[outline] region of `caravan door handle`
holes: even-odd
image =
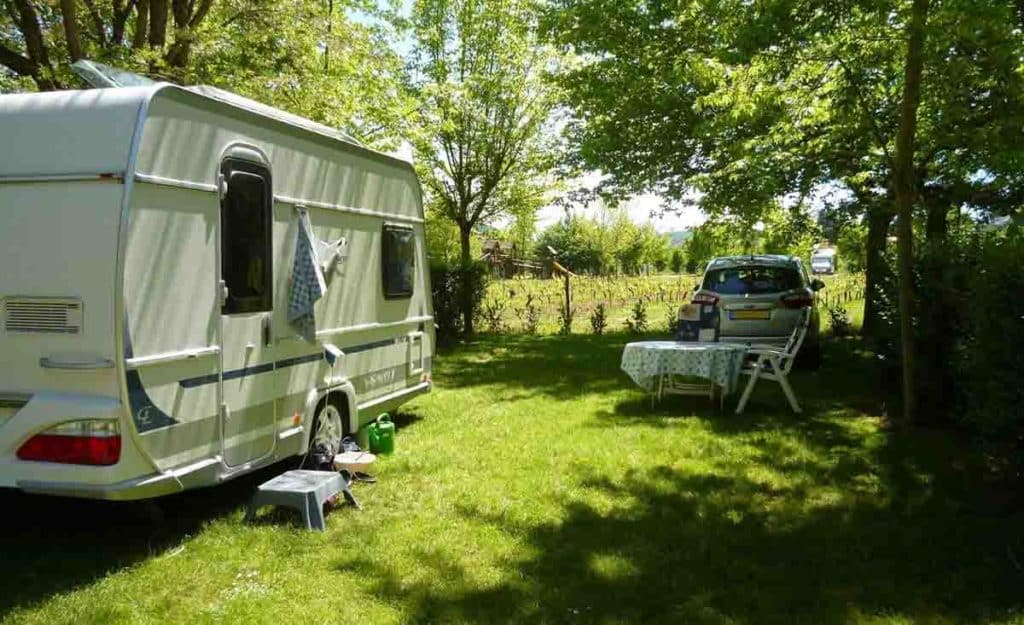
[[[261,328],[263,343],[264,346],[270,346],[272,338],[271,325],[271,314],[267,313],[262,317],[261,324]]]

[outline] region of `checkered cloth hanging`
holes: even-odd
[[[315,331],[314,304],[326,293],[326,284],[318,258],[308,214],[305,210],[300,210],[294,261],[291,279],[288,307],[288,320],[303,338],[311,342],[315,342]]]

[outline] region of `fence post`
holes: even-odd
[[[571,293],[570,276],[568,272],[564,272],[564,281],[565,303],[565,309],[567,315],[571,307]]]

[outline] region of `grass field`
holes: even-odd
[[[325,534],[302,531],[288,513],[267,513],[252,527],[241,524],[241,506],[253,486],[272,472],[162,501],[163,520],[152,519],[151,508],[4,495],[1,541],[5,574],[0,579],[0,613],[6,623],[588,623],[1024,623],[1024,516],[1005,490],[974,477],[983,474],[957,444],[939,435],[900,436],[884,431],[870,356],[851,342],[830,343],[820,372],[794,372],[794,383],[807,414],[791,415],[778,388],[762,384],[744,417],[719,412],[701,399],[673,398],[654,408],[617,368],[625,336],[499,337],[484,338],[437,359],[437,391],[405,407],[399,419],[398,454],[379,463],[379,484],[357,488],[365,510],[333,510]]]

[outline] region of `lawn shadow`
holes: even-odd
[[[389,414],[392,423],[394,424],[397,430],[401,430],[410,427],[423,420],[423,417],[418,414],[404,411],[396,411]]]
[[[132,566],[176,548],[200,531],[210,521],[234,514],[245,504],[256,486],[284,470],[294,467],[294,463],[282,462],[211,488],[199,489],[143,502],[110,502],[24,494],[16,491],[0,491],[0,508],[9,512],[0,519],[0,555],[9,574],[0,577],[0,620],[14,608],[35,604],[54,594],[63,593],[94,582],[115,571]]]
[[[912,622],[980,623],[1019,616],[1024,610],[1024,574],[1015,562],[1024,556],[1024,540],[1019,531],[1024,515],[996,504],[976,490],[948,483],[926,454],[916,454],[917,445],[897,440],[867,457],[836,465],[825,461],[779,462],[769,451],[745,471],[723,465],[720,471],[698,475],[667,466],[612,475],[578,475],[579,488],[613,499],[613,509],[598,509],[578,499],[565,502],[559,522],[531,525],[463,505],[465,518],[527,542],[517,553],[530,554],[506,563],[500,584],[475,584],[453,555],[426,550],[417,555],[428,580],[444,579],[444,584],[400,578],[386,566],[358,556],[338,565],[373,581],[373,591],[383,600],[400,603],[410,622],[521,623],[604,622],[671,623],[846,623],[863,618],[907,619]],[[757,479],[757,464],[786,478],[781,484]],[[811,441],[813,449],[827,455],[831,443]]]
[[[601,393],[626,387],[632,383],[619,368],[623,346],[638,337],[622,334],[607,335],[531,336],[526,335],[492,336],[457,347],[453,354],[461,357],[439,359],[433,375],[441,387],[462,388],[477,386],[496,386],[500,397],[542,394],[555,399],[571,399],[579,396],[581,392]]]
[[[846,416],[857,417],[869,416],[884,417],[886,413],[885,401],[878,391],[874,355],[865,349],[858,340],[828,341],[824,347],[824,361],[817,370],[793,369],[789,378],[802,409],[800,414],[794,413],[788,404],[780,386],[772,381],[759,380],[743,414],[735,415],[736,404],[750,378],[740,376],[738,388],[721,403],[699,396],[666,396],[661,400],[652,402],[650,394],[642,394],[638,388],[635,395],[618,400],[612,410],[599,411],[595,416],[593,426],[632,425],[648,427],[666,427],[672,423],[664,418],[685,418],[696,417],[706,421],[718,432],[728,434],[764,428],[802,428],[835,429],[833,419]],[[822,437],[822,431],[814,434]]]
[[[629,399],[621,404],[626,412],[650,402],[650,394],[645,394],[620,370],[621,354],[626,343],[637,340],[655,340],[663,337],[619,333],[605,335],[533,336],[523,335],[487,336],[454,348],[451,358],[439,359],[434,374],[441,388],[495,387],[496,399],[507,400],[542,395],[557,399],[573,399],[584,393],[602,393],[626,389],[635,390],[637,400]],[[877,392],[878,378],[876,357],[856,340],[829,340],[824,347],[824,362],[818,370],[793,369],[789,377],[804,411],[809,414],[838,410],[882,416],[887,408]],[[713,417],[731,415],[747,378],[740,377],[740,386],[735,393],[725,398],[724,406],[703,398],[669,396],[654,405],[650,415],[667,411]],[[771,414],[790,410],[779,386],[769,381],[760,381],[746,410],[750,414]]]
[[[587,425],[668,428],[682,419],[701,419],[714,433],[739,440],[742,454],[703,457],[700,472],[684,463],[611,473],[600,473],[586,463],[575,464],[557,522],[530,522],[464,503],[459,509],[466,520],[502,533],[520,545],[487,584],[473,578],[457,554],[425,549],[417,554],[423,580],[403,578],[384,563],[356,556],[337,565],[370,581],[378,598],[400,605],[409,622],[524,623],[602,622],[835,624],[877,619],[923,622],[985,623],[1024,616],[1024,536],[1021,503],[980,478],[955,434],[887,432],[869,425],[871,416],[884,416],[884,406],[875,391],[874,357],[852,341],[828,343],[825,363],[819,371],[794,371],[792,380],[806,413],[792,415],[777,384],[760,385],[750,410],[742,416],[690,398],[652,408],[640,392],[592,418]],[[529,340],[502,342],[526,353],[506,354],[509,365],[455,377],[456,385],[488,384],[526,386],[507,374],[522,374],[542,392],[558,399],[571,384],[563,350],[581,346],[582,338],[554,339],[550,348]],[[586,337],[589,359],[578,368],[602,388],[621,385],[616,365],[623,339]],[[554,364],[545,376],[535,370],[549,359]]]

